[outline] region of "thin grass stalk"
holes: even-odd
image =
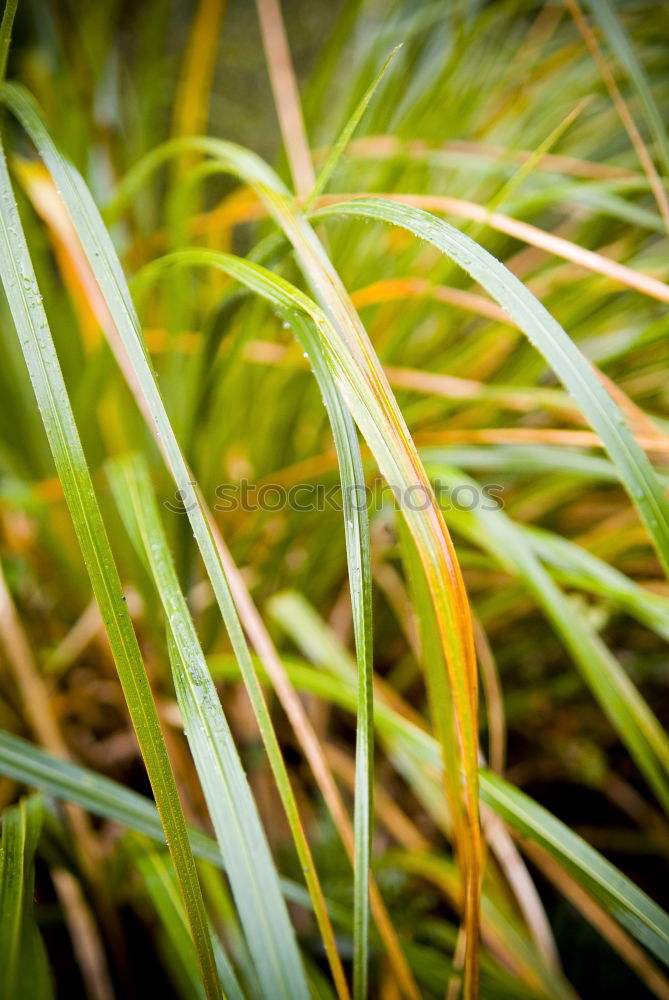
[[[41,796],[32,794],[4,812],[0,842],[0,910],[2,914],[2,932],[0,936],[0,993],[5,997],[21,997],[27,1000],[53,1000],[54,988],[43,943],[36,924],[33,911],[35,857],[43,825],[44,803]]]

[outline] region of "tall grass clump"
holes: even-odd
[[[0,367],[0,996],[22,998],[171,996],[189,998],[520,998],[669,997],[668,852],[669,468],[667,200],[667,15],[660,5],[609,0],[481,3],[341,0],[337,4],[152,0],[142,5],[7,0],[0,28],[0,266],[3,363]]]

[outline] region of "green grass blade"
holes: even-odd
[[[450,752],[444,741],[456,741],[462,780],[457,785],[464,807],[456,816],[455,842],[465,882],[464,899],[466,937],[464,995],[468,1000],[478,991],[478,963],[477,954],[480,884],[483,859],[478,802],[478,682],[469,603],[454,548],[405,421],[395,399],[366,332],[340,278],[311,227],[282,192],[259,183],[254,186],[294,248],[301,269],[326,320],[319,323],[326,359],[346,404],[370,448],[386,481],[404,497],[414,497],[417,489],[425,504],[402,503],[401,511],[414,538],[434,608],[458,726],[446,732],[438,730],[446,759]],[[441,682],[440,665],[427,661],[426,680],[436,700]]]
[[[53,797],[73,802],[94,814],[118,823],[165,844],[165,836],[156,807],[150,799],[125,787],[121,784],[80,765],[58,758],[26,740],[4,730],[0,730],[0,772],[29,787],[36,788]],[[216,864],[221,865],[220,850],[212,839],[196,831],[191,831],[192,840],[198,843],[195,853],[206,858]]]
[[[198,879],[189,845],[184,818],[147,678],[98,505],[43,306],[3,154],[0,158],[0,274],[54,459],[97,602],[99,606],[122,686],[175,863],[208,997],[221,996],[217,977]]]
[[[161,844],[166,844],[165,834],[156,807],[150,799],[85,767],[60,759],[25,740],[0,729],[0,773],[61,800],[73,802],[95,815],[120,824]],[[212,837],[197,829],[188,828],[193,855],[223,870],[223,861],[218,844]],[[283,877],[281,883],[286,899],[309,907],[310,901],[302,886]],[[238,676],[238,664],[233,672]]]
[[[414,511],[405,506],[404,512],[417,543],[436,613],[458,720],[457,731],[442,735],[444,739],[457,739],[464,777],[462,789],[468,821],[460,827],[458,841],[462,864],[467,875],[466,904],[469,943],[466,959],[466,992],[476,992],[476,952],[479,883],[482,859],[477,797],[477,673],[468,603],[453,546],[406,426],[361,323],[340,280],[313,231],[296,210],[283,185],[263,162],[231,143],[195,137],[188,147],[211,155],[220,161],[222,168],[252,185],[294,247],[301,267],[321,307],[317,312],[305,297],[295,304],[309,313],[319,328],[327,361],[349,409],[368,442],[387,481],[405,491],[418,487],[431,499],[429,510]],[[168,142],[148,155],[126,176],[110,209],[112,216],[121,209],[163,162],[186,147]],[[430,663],[427,680],[434,680]]]
[[[481,772],[481,786],[482,800],[515,829],[543,847],[566,868],[595,899],[639,941],[669,966],[669,916],[633,883],[570,829],[524,793],[491,772]]]
[[[36,788],[53,797],[75,803],[93,814],[117,823],[160,843],[167,844],[159,814],[153,802],[145,796],[126,788],[117,782],[80,765],[60,759],[18,736],[0,729],[0,772],[30,787]],[[190,828],[189,835],[194,855],[222,868],[223,862],[217,841],[201,831]]]
[[[53,985],[44,946],[33,915],[34,873],[34,858],[43,823],[43,803],[40,796],[34,795],[20,801],[17,805],[5,810],[2,819],[2,837],[0,843],[0,911],[2,923],[0,929],[0,995],[7,998],[14,997],[24,1000],[49,1000],[53,995]]]
[[[649,591],[603,560],[575,543],[554,533],[529,526],[523,526],[524,532],[534,550],[555,577],[569,585],[602,597],[625,611],[669,642],[669,601],[665,596]]]
[[[366,998],[368,991],[369,912],[369,882],[373,827],[373,804],[372,799],[374,772],[372,611],[372,588],[369,525],[363,467],[355,425],[341,398],[327,365],[313,324],[295,312],[287,315],[297,336],[308,355],[327,410],[336,448],[342,491],[348,569],[357,662],[357,705],[356,770],[354,816],[354,998]]]
[[[147,421],[157,433],[165,460],[182,498],[231,642],[241,666],[244,679],[305,874],[332,970],[341,997],[347,996],[346,982],[323,901],[323,896],[288,775],[265,699],[254,670],[249,650],[218,549],[213,538],[202,500],[179,446],[156,383],[143,341],[139,321],[116,253],[91,195],[77,171],[60,153],[50,138],[34,100],[20,87],[6,83],[0,92],[0,96],[17,116],[37,147],[57,185],[110,312],[125,351],[122,361],[126,377],[131,381]],[[251,154],[235,147],[241,168],[247,169],[266,181],[273,178],[273,173]],[[171,153],[192,148],[191,140],[166,144]],[[206,140],[205,150],[219,149],[221,142]],[[282,305],[293,303],[284,297]]]
[[[362,118],[383,77],[402,45],[398,44],[389,54],[378,73],[368,88],[335,142],[329,152],[326,160],[317,177],[313,188],[304,206],[305,211],[309,210],[318,196],[325,188],[347,146]]]
[[[185,1000],[204,998],[196,959],[173,868],[166,853],[157,849],[143,838],[135,834],[126,834],[123,839],[123,847],[141,875],[149,896],[165,930],[166,942],[165,952],[170,954],[170,963],[175,962],[184,983],[183,993]],[[215,956],[220,978],[228,1000],[244,1000],[244,996],[234,971],[217,937],[212,933]]]
[[[577,347],[557,322],[523,284],[502,264],[475,242],[455,228],[427,212],[381,199],[364,199],[327,208],[315,214],[315,219],[343,215],[382,220],[405,229],[434,246],[457,263],[485,288],[508,313],[542,354],[571,394],[600,438],[619,472],[621,480],[638,510],[665,570],[669,574],[669,502],[650,462],[630,431],[619,408],[606,391]]]
[[[0,25],[0,81],[4,80],[11,38],[11,33],[14,19],[18,3],[18,0],[6,0],[5,7]]]
[[[174,685],[189,743],[229,877],[235,901],[265,997],[306,998],[308,994],[301,961],[269,847],[231,733],[214,686],[172,562],[147,468],[139,455],[108,464],[111,484],[126,526],[155,583],[168,624]]]

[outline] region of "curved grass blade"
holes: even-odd
[[[602,597],[625,611],[669,642],[669,601],[666,597],[646,589],[600,558],[573,542],[554,533],[525,524],[522,529],[534,550],[555,577],[569,585]]]
[[[299,309],[310,317],[329,344],[337,340],[329,318],[310,298],[289,283],[261,267],[249,261],[229,255],[206,250],[193,249],[174,252],[147,265],[137,281],[139,288],[170,267],[177,265],[204,266],[219,268],[271,302],[279,311]],[[476,922],[471,923],[478,883],[478,873],[475,886],[471,882],[478,870],[478,863],[469,856],[469,843],[467,834],[462,832],[466,826],[475,842],[478,835],[478,826],[474,829],[469,826],[471,819],[468,811],[466,825],[463,817],[459,832],[460,855],[466,859],[465,870],[469,872],[467,882],[468,890],[466,894],[468,919],[470,923],[470,940],[476,941]],[[467,707],[471,707],[470,700],[472,693],[467,685],[464,677],[460,677],[461,695]],[[388,453],[383,435],[375,429],[373,439],[379,452],[383,441],[383,455]],[[443,744],[451,743],[452,727],[440,730]],[[467,974],[469,984],[474,981],[475,973],[471,966],[472,957],[470,948],[470,963]],[[396,474],[400,483],[406,482],[406,473],[403,469]],[[439,691],[439,679],[434,677],[433,681]],[[314,350],[317,343],[312,339],[311,345]],[[439,703],[439,693],[435,697],[435,703]],[[364,398],[364,390],[361,386],[359,391]],[[336,382],[341,387],[341,378]],[[450,754],[450,750],[444,750],[445,754]],[[473,808],[470,800],[468,809]],[[462,817],[460,811],[455,817]]]
[[[123,786],[119,783],[73,762],[59,758],[24,739],[0,729],[0,773],[57,798],[75,803],[92,813],[118,823],[161,843],[166,843],[164,830],[154,803],[148,798]],[[219,848],[214,840],[199,831],[190,830],[195,854],[221,867],[222,861]]]
[[[557,322],[523,284],[498,260],[460,231],[427,212],[381,199],[364,199],[319,210],[313,218],[323,218],[339,215],[378,219],[398,226],[429,242],[457,263],[485,288],[509,314],[546,359],[598,434],[619,472],[621,480],[638,510],[665,570],[669,574],[669,503],[650,462],[634,438],[619,408],[606,391],[579,350]]]
[[[29,94],[16,85],[4,84],[0,96],[17,116],[35,144],[57,184],[102,293],[123,346],[119,359],[149,426],[156,431],[163,456],[182,498],[232,644],[241,666],[244,679],[306,878],[339,995],[347,998],[348,990],[310,849],[303,830],[294,795],[263,692],[259,684],[219,551],[215,542],[202,499],[182,454],[156,384],[141,334],[139,322],[116,253],[88,189],[74,167],[59,153],[42,122],[39,110]],[[251,154],[240,151],[240,161],[247,170],[254,170],[266,180],[273,177],[272,172]],[[177,141],[166,144],[172,152],[187,151],[195,146],[192,140]],[[208,140],[204,147],[210,152]]]
[[[95,815],[119,824],[156,842],[165,845],[166,839],[159,815],[152,800],[141,794],[130,790],[121,784],[80,765],[59,758],[22,738],[0,729],[0,773],[63,801],[75,803]],[[193,854],[220,869],[224,870],[223,860],[216,840],[200,830],[190,827],[188,831]],[[283,877],[281,882],[286,899],[308,905],[302,887]]]
[[[175,864],[208,998],[221,997],[199,883],[187,836],[185,822],[152,696],[93,487],[43,306],[8,174],[4,153],[0,149],[0,274],[49,442],[97,602],[99,606],[124,693]]]
[[[0,913],[3,917],[0,932],[0,994],[4,997],[20,997],[24,1000],[49,1000],[53,995],[53,983],[43,943],[33,916],[34,872],[34,858],[43,823],[43,803],[39,794],[22,799],[16,806],[6,809],[2,817],[2,837],[0,843]]]
[[[108,463],[109,478],[127,530],[156,585],[168,626],[174,685],[185,728],[229,878],[235,901],[265,997],[308,998],[307,986],[293,930],[280,889],[275,866],[237,750],[210,675],[172,561],[145,462],[138,455]]]
[[[456,738],[462,779],[459,785],[464,807],[456,813],[455,842],[465,882],[464,903],[466,938],[464,996],[474,998],[478,989],[477,955],[482,848],[478,804],[478,684],[471,618],[468,601],[455,551],[434,495],[405,422],[368,337],[338,275],[309,224],[296,211],[291,201],[278,188],[255,182],[254,187],[293,246],[301,268],[327,322],[315,320],[320,329],[324,354],[342,395],[388,483],[405,498],[421,495],[420,509],[413,503],[403,503],[400,508],[416,543],[436,617],[457,720],[455,732],[437,728],[446,763],[450,752],[445,743]],[[436,675],[440,665],[429,663],[426,679],[432,690],[432,704],[437,701],[441,678]]]
[[[539,475],[566,473],[578,480],[597,482],[616,482],[618,478],[615,467],[609,459],[564,446],[523,444],[505,444],[492,447],[485,445],[449,445],[448,449],[426,445],[419,449],[425,463],[433,459],[462,468],[493,470],[505,470],[516,475],[531,477]],[[660,475],[660,481],[669,487],[669,478]]]

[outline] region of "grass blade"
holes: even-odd
[[[4,812],[2,820],[2,838],[0,842],[0,912],[2,916],[2,927],[0,933],[0,994],[4,997],[20,997],[24,1000],[46,1000],[53,996],[53,985],[44,947],[33,916],[34,860],[43,820],[43,802],[40,796],[29,796]]]
[[[4,80],[11,38],[11,32],[15,15],[17,10],[18,0],[6,0],[5,7],[0,25],[0,81]]]
[[[534,550],[556,578],[568,584],[609,600],[669,642],[669,600],[664,596],[652,593],[582,547],[552,532],[526,526],[524,530]]]
[[[173,856],[208,996],[216,999],[220,994],[201,893],[187,836],[185,822],[150,689],[97,502],[57,357],[19,217],[3,153],[0,157],[0,273],[55,463],[64,491],[96,598],[98,602],[123,689]]]
[[[314,185],[314,174],[295,73],[293,67],[281,11],[280,0],[255,0],[275,106],[293,181],[298,195],[305,196]]]
[[[399,535],[401,542],[402,556],[409,582],[413,606],[416,610],[420,625],[420,645],[423,667],[431,663],[434,679],[428,687],[428,695],[431,715],[437,722],[437,732],[445,734],[454,730],[457,724],[453,700],[447,682],[447,672],[440,641],[438,623],[424,576],[421,570],[420,554],[412,536],[405,526],[400,523]],[[452,742],[442,738],[445,786],[452,823],[455,830],[465,822],[458,792],[459,774],[457,756]],[[449,988],[449,996],[460,991],[461,956],[456,946],[453,958],[455,974]]]
[[[489,805],[516,830],[542,846],[572,874],[581,886],[587,889],[609,914],[617,920],[639,941],[669,966],[669,916],[643,892],[583,840],[524,793],[491,772],[482,773],[482,800]]]
[[[346,545],[357,662],[357,718],[354,820],[354,997],[365,998],[368,992],[369,910],[369,884],[373,827],[373,804],[372,799],[374,776],[372,608],[372,585],[369,528],[363,467],[355,425],[339,394],[319,348],[316,331],[312,323],[297,313],[287,315],[310,360],[327,409],[336,449],[342,490]]]
[[[166,935],[165,953],[170,955],[169,962],[177,967],[180,977],[185,980],[183,993],[186,1000],[203,997],[202,985],[199,977],[196,957],[188,931],[188,927],[173,868],[167,855],[136,834],[126,834],[123,839],[123,847],[141,875],[152,902],[162,922]],[[216,962],[220,978],[228,1000],[245,1000],[234,971],[217,937],[212,933]]]
[[[59,758],[13,734],[0,729],[0,773],[56,798],[75,803],[93,814],[107,819],[164,844],[166,840],[159,814],[153,802],[145,796],[126,788],[121,784],[80,765]],[[220,867],[223,863],[218,845],[214,839],[199,831],[191,829],[189,834],[194,854]]]
[[[621,480],[638,510],[665,570],[669,573],[669,504],[650,462],[635,440],[620,410],[603,387],[578,349],[560,326],[524,285],[490,254],[468,237],[436,217],[418,209],[378,199],[365,199],[321,210],[315,216],[321,218],[341,214],[382,220],[398,226],[429,242],[455,261],[486,289],[512,317],[546,359],[576,401],[603,443],[619,472]]]
[[[303,830],[295,799],[268,709],[254,669],[248,646],[232,596],[220,550],[214,539],[205,506],[180,449],[155,381],[141,334],[139,322],[116,253],[88,189],[74,167],[61,155],[49,136],[33,99],[21,88],[6,83],[0,93],[20,120],[40,152],[59,189],[103,295],[122,347],[111,336],[121,366],[149,426],[156,432],[164,458],[182,498],[233,647],[241,665],[244,678],[305,874],[338,991],[342,998],[347,996],[347,986],[329,922],[311,852]],[[273,177],[272,172],[253,156],[240,151],[240,162],[266,179]],[[192,140],[167,143],[171,152],[180,152],[195,148]]]
[[[477,718],[478,684],[469,605],[455,551],[414,444],[367,335],[339,277],[312,229],[280,191],[260,183],[254,186],[294,248],[302,270],[328,322],[319,321],[324,353],[339,389],[388,483],[405,498],[418,494],[427,502],[417,511],[414,503],[402,503],[402,512],[415,541],[434,607],[452,694],[457,725],[455,732],[462,775],[463,823],[458,810],[455,834],[457,850],[465,881],[465,917],[466,939],[464,997],[474,997],[478,989],[477,952],[482,855],[478,801],[478,725]],[[440,666],[430,664],[426,677],[436,699],[442,677],[435,676]],[[437,729],[446,760],[449,754],[446,743],[453,741],[453,730]]]
[[[127,788],[121,784],[80,765],[62,760],[23,739],[0,729],[0,773],[61,800],[78,804],[93,814],[124,826],[161,844],[167,843],[156,806],[149,798]],[[211,836],[197,829],[189,828],[189,837],[194,855],[220,869],[224,867],[219,845]],[[286,899],[310,907],[309,897],[297,883],[281,877],[281,883]]]
[[[308,998],[308,993],[295,937],[282,896],[272,856],[231,733],[207,667],[188,608],[180,588],[163,529],[146,465],[138,455],[108,465],[110,480],[126,526],[157,587],[168,626],[174,684],[187,735],[229,877],[237,907],[265,997]]]
[[[361,120],[383,77],[402,45],[400,44],[395,47],[387,57],[378,73],[363,96],[353,113],[330,150],[326,159],[318,175],[312,190],[304,206],[304,211],[309,211],[318,195],[325,189],[339,161]]]

